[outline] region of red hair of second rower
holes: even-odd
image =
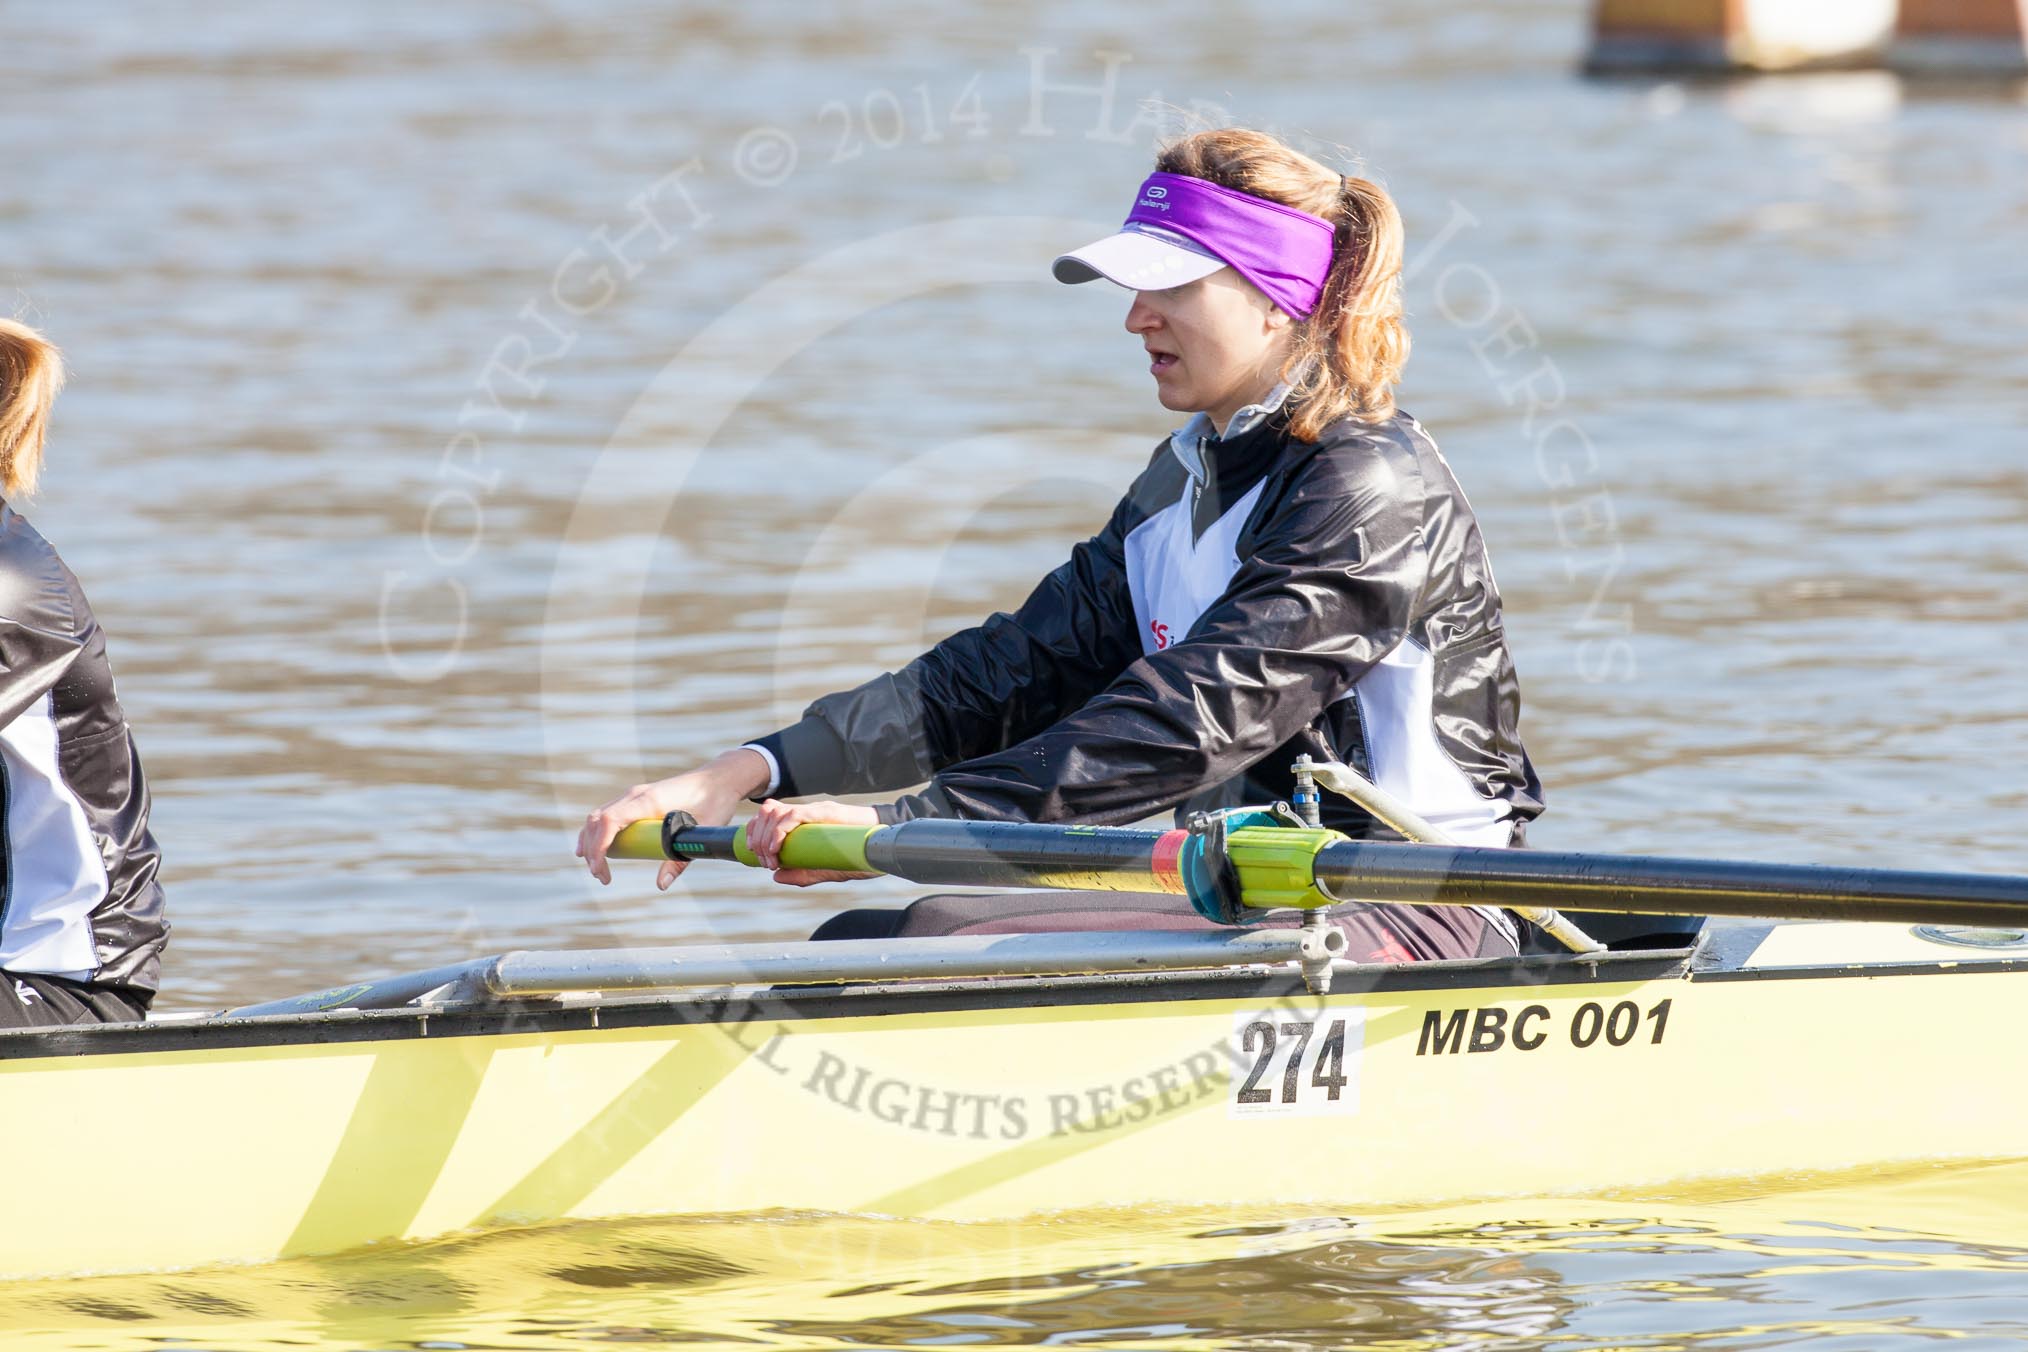
[[[60,351],[33,328],[10,319],[0,319],[0,493],[9,498],[33,493],[39,475],[51,408],[65,378]]]

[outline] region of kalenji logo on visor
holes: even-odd
[[[1159,185],[1147,187],[1146,196],[1159,199],[1168,197],[1168,189]]]

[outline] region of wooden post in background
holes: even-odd
[[[1896,0],[1595,0],[1593,38],[1584,69],[1589,73],[1767,71],[1877,66],[1896,19]],[[2021,0],[1998,0],[2011,6]]]
[[[1732,44],[1742,25],[1744,0],[1596,0],[1592,41],[1584,68],[1590,73],[1649,71],[1723,71],[1733,68]]]
[[[1901,0],[1894,40],[1887,53],[1890,66],[1904,73],[1926,75],[1963,74],[2028,75],[2028,0]]]

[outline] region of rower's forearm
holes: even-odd
[[[774,775],[766,757],[750,747],[742,746],[722,753],[705,767],[736,799],[755,798],[767,792]]]

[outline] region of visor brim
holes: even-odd
[[[1133,291],[1163,290],[1201,279],[1228,266],[1223,260],[1197,249],[1136,229],[1128,229],[1106,237],[1053,260],[1052,274],[1060,283],[1075,284],[1104,279]]]

